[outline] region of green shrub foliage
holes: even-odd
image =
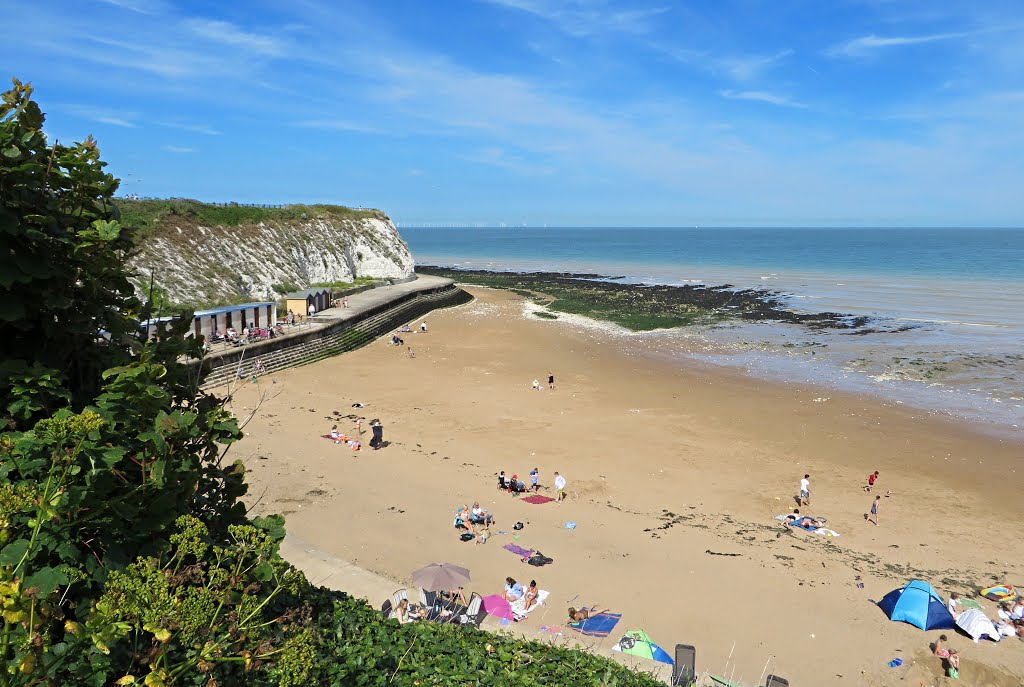
[[[15,81],[0,105],[0,493],[0,685],[292,686],[305,685],[655,685],[653,680],[586,653],[492,635],[470,628],[434,625],[401,626],[345,594],[313,586],[277,554],[285,529],[281,517],[248,519],[240,499],[245,493],[243,465],[226,460],[226,451],[242,434],[220,399],[203,393],[185,360],[199,356],[199,343],[181,336],[191,319],[187,314],[158,340],[147,340],[137,325],[150,316],[151,305],[134,296],[124,265],[133,245],[132,231],[121,226],[111,200],[118,182],[105,172],[93,139],[67,146],[49,141],[42,131],[44,118],[27,85]]]

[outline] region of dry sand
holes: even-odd
[[[404,335],[416,358],[380,340],[365,349],[240,386],[232,405],[240,416],[266,396],[235,452],[248,464],[252,511],[285,513],[291,535],[367,570],[401,582],[425,563],[447,561],[471,568],[475,592],[499,592],[507,575],[551,591],[550,605],[513,629],[563,624],[567,605],[596,604],[624,614],[614,636],[599,642],[568,631],[561,641],[579,641],[606,655],[620,630],[643,629],[669,651],[676,642],[696,645],[698,668],[755,684],[765,667],[799,685],[945,685],[928,646],[939,634],[888,621],[872,602],[913,577],[929,580],[942,595],[999,582],[1024,582],[1018,534],[1024,515],[1017,474],[1023,446],[903,406],[811,388],[759,381],[731,371],[667,363],[644,351],[643,339],[568,320],[548,321],[525,314],[523,299],[506,292],[471,288],[478,301],[428,315],[429,334]],[[960,685],[1018,686],[1024,676],[1024,642],[979,643],[949,632],[962,657]],[[525,476],[536,465],[550,494],[554,470],[567,476],[571,500],[532,506],[494,488],[498,470]],[[826,518],[842,536],[833,539],[780,527],[772,515],[790,511],[803,473],[811,474],[813,507],[802,510]],[[351,434],[353,412],[384,423],[387,448],[356,453],[320,437],[335,423]],[[477,499],[498,518],[485,545],[459,542],[451,523],[455,507]],[[894,492],[882,501],[880,527],[864,521],[872,496],[861,491],[869,471],[882,472],[875,493]],[[519,544],[555,558],[554,565],[535,569],[502,548],[515,535]],[[557,390],[531,391],[532,379],[546,380],[549,370],[557,376]],[[896,656],[905,660],[902,669],[885,667]]]

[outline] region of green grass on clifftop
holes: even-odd
[[[121,224],[138,229],[142,236],[160,226],[163,220],[170,217],[186,218],[199,225],[208,226],[236,226],[267,221],[301,220],[319,218],[339,220],[378,219],[387,218],[381,211],[369,209],[356,209],[334,205],[287,205],[279,207],[257,207],[235,204],[211,204],[189,199],[156,199],[134,200],[123,199],[115,201],[121,215]]]

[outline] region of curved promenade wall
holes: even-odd
[[[468,303],[474,298],[450,280],[424,276],[414,282],[376,289],[359,295],[364,297],[347,309],[332,308],[318,315],[315,326],[306,331],[211,354],[201,361],[203,372],[201,386],[207,388],[222,385],[237,377],[250,377],[259,359],[267,373],[313,362],[359,348],[405,324],[412,323],[433,310]]]

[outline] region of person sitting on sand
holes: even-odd
[[[337,425],[334,425],[330,432],[330,437],[332,440],[339,441],[340,435]]]
[[[1004,601],[998,604],[997,615],[1000,622],[1007,623],[1011,621],[1011,608],[1009,603]]]
[[[532,579],[524,594],[524,609],[528,610],[537,603],[537,599],[539,592],[536,581]]]
[[[498,490],[507,490],[508,486],[504,470],[502,470],[498,476],[497,485]]]
[[[513,475],[509,484],[509,488],[514,494],[523,493],[526,491],[525,483],[519,480],[517,475]]]
[[[1024,620],[1024,597],[1017,599],[1011,611],[1011,618],[1014,620]]]
[[[532,386],[533,390],[541,390],[542,388],[538,379],[535,378],[532,383]]]
[[[460,509],[457,514],[457,520],[471,533],[475,535],[476,532],[469,507],[464,505]]]
[[[801,517],[799,508],[794,508],[793,513],[785,515],[784,521],[791,523],[796,520],[797,520]]]
[[[505,599],[510,602],[514,602],[521,598],[524,592],[522,586],[511,577],[507,577],[504,594]]]
[[[956,650],[948,649],[942,645],[948,641],[947,635],[942,634],[934,644],[933,653],[936,657],[943,658],[950,676],[958,675],[959,665],[959,657]]]
[[[409,603],[407,599],[402,599],[393,611],[392,617],[397,620],[401,624],[407,624],[427,617],[427,613],[426,609],[422,609],[415,611],[409,610]]]
[[[1016,637],[1019,635],[1024,635],[1024,627],[1019,626],[1009,622],[1001,622],[996,626],[1000,635],[1004,637]]]
[[[471,512],[471,518],[474,523],[488,525],[493,523],[493,515],[489,514],[489,512],[481,507],[478,502],[474,502]]]
[[[477,544],[485,544],[490,535],[489,527],[485,524],[482,524],[481,526],[477,528],[475,539]]]

